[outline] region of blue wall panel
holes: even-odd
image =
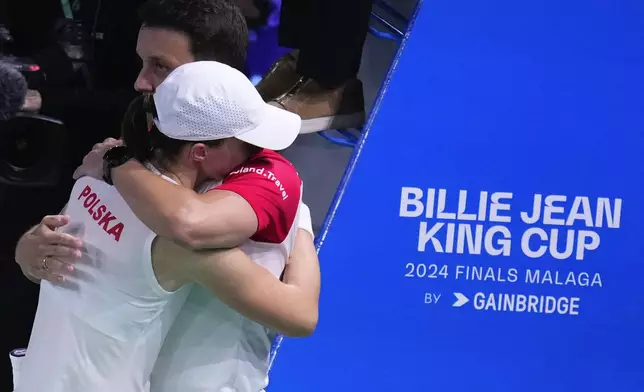
[[[409,391],[469,392],[644,391],[642,360],[644,349],[644,196],[644,2],[635,0],[590,1],[572,0],[511,1],[425,0],[384,96],[374,113],[329,223],[320,254],[323,276],[320,328],[311,339],[285,340],[275,363],[270,392]],[[539,219],[530,219],[537,201]]]

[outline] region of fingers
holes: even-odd
[[[50,258],[47,258],[47,270],[43,266],[39,268],[29,270],[28,275],[33,278],[40,280],[45,280],[55,284],[60,284],[66,281],[65,273],[73,272],[73,266],[61,262]]]
[[[79,250],[83,247],[83,243],[80,239],[69,234],[53,231],[48,231],[41,233],[44,240],[41,244],[48,246],[53,245],[57,245],[74,249]]]
[[[69,234],[56,231],[56,229],[69,223],[69,216],[63,215],[52,215],[44,217],[36,229],[21,238],[16,248],[15,259],[25,274],[30,278],[42,279],[55,283],[65,282],[65,276],[74,270],[74,266],[70,264],[76,261],[82,257],[83,241]]]
[[[68,263],[63,262],[55,258],[49,257],[46,260],[46,270],[44,267],[43,269],[45,273],[51,275],[64,277],[64,274],[74,271],[74,266]]]
[[[55,284],[60,284],[65,283],[66,279],[64,275],[57,274],[49,272],[45,272],[40,279],[48,281]]]
[[[103,142],[95,144],[92,149],[92,151],[99,151],[116,146],[121,145],[123,141],[112,138],[108,138],[103,141]]]
[[[82,248],[83,244],[81,240],[69,234],[56,231],[59,228],[68,224],[70,220],[70,217],[66,215],[49,215],[51,216],[46,216],[41,220],[41,224],[33,234],[40,239],[39,243],[46,245],[59,245],[79,250]]]
[[[84,176],[92,177],[98,179],[102,179],[103,161],[103,157],[107,150],[113,147],[118,146],[123,144],[122,141],[112,138],[107,138],[103,142],[95,144],[90,152],[89,151],[83,159],[82,163],[74,172],[72,177],[76,180]]]
[[[55,259],[59,261],[67,263],[71,263],[81,258],[82,254],[80,250],[76,248],[62,245],[51,244],[53,245],[39,245],[39,252],[44,255]]]
[[[91,151],[84,157],[81,165],[77,167],[72,176],[76,180],[82,177],[86,176],[98,179],[100,179],[102,175],[103,156],[107,148],[103,147],[105,145],[100,143],[95,145]]]
[[[122,141],[114,138],[109,137],[103,142],[110,145],[118,145],[122,144]]]
[[[41,224],[46,225],[49,229],[53,230],[57,228],[61,227],[69,223],[70,217],[66,215],[48,215],[41,220]]]
[[[81,251],[83,244],[81,240],[69,234],[56,231],[56,228],[61,227],[68,223],[70,219],[67,215],[57,215],[53,216],[46,216],[41,222],[41,224],[32,235],[34,236],[37,252],[36,257],[41,260],[45,257],[53,257],[64,262],[72,262],[81,258]]]

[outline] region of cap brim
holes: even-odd
[[[285,149],[292,145],[299,134],[301,126],[301,118],[296,114],[287,111],[269,104],[265,104],[262,122],[259,126],[242,134],[237,135],[236,138],[252,145],[259,147],[277,151]]]

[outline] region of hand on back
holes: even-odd
[[[83,245],[81,240],[69,234],[59,232],[57,229],[69,223],[69,216],[63,215],[52,215],[44,217],[40,223],[24,235],[18,243],[15,253],[15,259],[26,276],[33,280],[46,280],[56,284],[65,281],[65,276],[74,270],[74,262],[80,258]],[[77,179],[83,176],[89,176],[102,180],[102,173],[103,157],[106,151],[115,146],[123,144],[118,140],[109,138],[101,143],[97,143],[89,153],[84,157],[82,165],[77,168],[73,176]]]
[[[81,251],[83,244],[81,240],[68,234],[57,231],[57,229],[69,223],[69,217],[64,215],[44,216],[41,223],[21,237],[16,248],[15,259],[20,266],[24,274],[31,279],[47,280],[53,283],[61,283],[65,280],[65,276],[74,270],[74,262],[81,258]]]
[[[73,178],[76,180],[83,176],[87,176],[101,180],[103,179],[103,158],[106,152],[111,148],[117,146],[122,145],[122,141],[111,138],[107,138],[102,143],[98,143],[94,145],[92,150],[84,157],[81,165],[74,171]]]

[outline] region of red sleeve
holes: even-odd
[[[301,196],[301,181],[294,167],[285,159],[278,154],[271,151],[267,151],[256,156],[241,166],[235,169],[219,186],[213,189],[235,192],[246,200],[254,210],[258,220],[258,228],[251,240],[259,242],[272,243],[280,243],[285,240],[295,220]]]

